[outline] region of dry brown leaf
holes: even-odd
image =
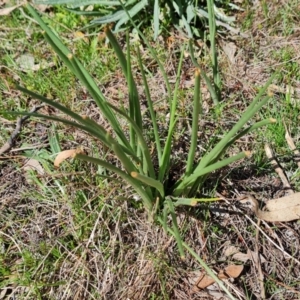
[[[44,170],[41,164],[36,159],[32,159],[32,158],[30,159],[26,162],[24,166],[24,170],[28,171],[33,170],[37,172],[38,174],[42,175],[44,174]]]
[[[218,278],[222,280],[223,280],[231,278],[236,278],[240,275],[243,270],[244,267],[241,265],[229,265],[231,266],[227,266],[224,270],[219,271]],[[204,273],[200,273],[200,276],[196,282],[193,289],[195,290],[198,289],[204,289],[211,285],[215,283],[215,280],[211,277],[208,275]]]
[[[229,265],[231,266],[227,266],[224,270],[224,273],[228,275],[228,276],[232,278],[236,278],[240,275],[244,268],[243,265]]]
[[[213,284],[214,282],[215,284],[215,280],[209,276],[203,273],[199,279],[198,280],[196,284],[196,287],[200,289],[204,289],[209,286]]]
[[[242,261],[240,262],[245,262],[249,260],[250,259],[248,254],[240,252],[239,253],[235,253],[232,257],[233,260]]]
[[[255,261],[253,262],[257,262],[257,256],[256,252],[252,251],[248,249],[247,253],[241,253],[243,252],[235,253],[232,257],[232,259],[243,262],[249,261],[247,260],[251,259]],[[266,260],[263,255],[260,254],[260,262],[265,264]]]
[[[225,43],[225,41],[222,45],[222,48],[224,52],[227,56],[231,64],[235,64],[235,55],[237,48],[237,47],[233,42]]]
[[[77,154],[83,152],[79,149],[70,149],[68,150],[62,151],[59,153],[58,154],[55,159],[54,164],[55,167],[59,167],[60,164],[65,160],[71,157],[73,157]]]
[[[23,168],[26,172],[24,175],[25,175],[25,178],[29,185],[33,183],[33,178],[30,172],[31,171],[36,171],[39,175],[43,175],[45,172],[40,162],[35,159],[31,158],[32,159],[27,160]]]
[[[258,218],[266,221],[273,222],[286,222],[294,220],[300,219],[300,192],[298,192],[287,196],[272,200],[268,201],[265,208],[269,211],[263,211],[259,209],[259,205],[256,199],[249,195],[246,200],[245,199],[240,202],[247,204],[251,204],[251,208]]]
[[[235,254],[239,252],[239,249],[237,247],[233,246],[229,246],[225,249],[224,254],[224,256],[227,257]]]

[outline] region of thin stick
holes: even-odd
[[[14,144],[16,139],[20,133],[22,128],[23,123],[28,119],[31,117],[29,116],[24,116],[20,118],[18,118],[15,129],[8,140],[0,149],[0,155],[1,155],[6,152],[7,152],[12,148]],[[33,113],[37,111],[41,108],[45,106],[43,105],[39,105],[41,106],[35,106],[31,109],[30,113]]]
[[[280,165],[277,161],[269,144],[265,144],[265,151],[267,156],[271,161],[271,163],[274,168],[276,172],[279,176],[283,184],[285,190],[288,195],[294,194],[294,191],[293,191],[289,182],[286,175]]]

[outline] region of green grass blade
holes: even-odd
[[[117,56],[122,68],[123,73],[127,81],[129,89],[130,102],[129,103],[130,111],[130,115],[141,128],[142,128],[142,121],[140,103],[138,95],[137,89],[132,73],[130,63],[130,52],[127,52],[127,59],[129,59],[129,63],[126,59],[124,54],[120,46],[115,37],[112,33],[108,27],[106,27],[105,31],[106,35],[110,42]],[[128,50],[126,51],[130,51],[129,39],[127,39],[128,45],[127,43]]]
[[[121,10],[119,10],[112,14],[106,15],[104,16],[91,21],[91,24],[106,24],[110,23],[117,22],[121,19],[127,16],[125,11]]]
[[[188,246],[188,244],[183,241],[182,242],[182,246],[196,259],[210,277],[212,277],[215,281],[220,287],[229,297],[230,299],[235,300],[236,300],[225,286],[223,282],[219,279],[209,267],[200,257],[192,248]],[[174,230],[173,230],[169,227],[166,226],[166,220],[163,219],[165,218],[159,217],[158,216],[158,220],[161,225],[176,239]]]
[[[133,178],[129,175],[120,169],[109,163],[100,159],[95,158],[82,154],[77,154],[76,153],[75,158],[93,163],[101,166],[117,174],[121,177],[127,182],[131,185],[141,198],[145,207],[148,212],[149,213],[150,213],[153,207],[153,200],[150,195],[147,194],[140,182]]]
[[[230,146],[237,140],[249,133],[260,128],[268,125],[273,124],[277,122],[276,119],[270,118],[271,119],[266,119],[256,123],[250,126],[242,131],[238,134],[230,141],[229,141],[225,147],[226,148],[228,148]]]
[[[220,198],[182,198],[172,197],[172,200],[176,200],[176,202],[173,202],[173,205],[176,207],[184,205],[187,206],[195,206],[200,202],[214,202],[220,200]]]
[[[117,135],[119,140],[122,142],[125,147],[130,148],[130,145],[125,136],[117,120],[109,108],[106,104],[106,100],[93,79],[83,66],[71,53],[64,45],[60,40],[44,22],[30,5],[28,5],[28,8],[33,17],[35,18],[41,27],[46,33],[45,37],[50,44],[56,52],[60,57],[66,64],[74,74],[86,87],[91,95],[94,99],[106,118],[110,123]]]
[[[194,161],[196,149],[197,149],[198,131],[199,117],[201,113],[202,107],[200,88],[200,71],[196,69],[195,78],[194,99],[193,111],[192,124],[192,128],[191,143],[187,161],[186,168],[185,176],[187,176],[191,175],[193,168]]]
[[[160,194],[162,199],[163,199],[165,195],[164,194],[164,187],[162,183],[154,179],[144,175],[137,172],[131,172],[131,176],[134,178],[135,178],[143,183],[155,188],[159,191]]]
[[[142,122],[140,106],[139,97],[138,97],[136,85],[135,85],[131,70],[130,44],[128,30],[126,34],[127,54],[127,74],[125,75],[127,79],[129,92],[129,116],[139,124],[140,128],[142,128]],[[131,147],[136,150],[136,151],[139,157],[140,151],[137,142],[135,137],[136,137],[134,129],[132,125],[130,123],[130,139]]]
[[[84,122],[82,117],[71,110],[60,104],[43,96],[29,90],[25,88],[18,85],[16,85],[16,88],[24,93],[49,105],[55,108],[69,116],[80,123]]]

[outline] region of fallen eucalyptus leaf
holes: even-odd
[[[62,162],[67,159],[71,157],[74,157],[76,154],[83,153],[83,151],[79,149],[68,149],[70,150],[66,150],[59,152],[54,161],[54,165],[55,167],[59,167]]]
[[[250,195],[245,199],[240,201],[245,204],[250,204],[251,208],[258,218],[266,221],[273,222],[286,222],[294,220],[300,219],[300,192],[298,192],[287,196],[272,200],[269,200],[266,204],[265,209],[269,211],[264,211],[259,209],[259,205],[256,199]]]

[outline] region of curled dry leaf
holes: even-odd
[[[55,159],[54,164],[55,167],[59,167],[62,162],[67,159],[71,157],[74,157],[76,154],[83,153],[83,151],[79,149],[71,149],[62,151],[60,153],[59,152]]]

